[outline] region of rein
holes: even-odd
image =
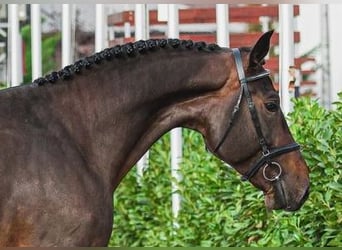
[[[263,173],[263,177],[267,180],[272,182],[278,180],[282,173],[282,168],[280,164],[272,159],[280,155],[294,151],[299,150],[300,145],[296,143],[292,143],[284,146],[273,148],[269,148],[266,140],[262,132],[260,123],[254,103],[248,88],[248,82],[255,81],[269,76],[270,72],[266,70],[254,76],[246,77],[243,69],[243,65],[241,55],[239,49],[235,48],[234,47],[233,51],[239,79],[241,86],[239,96],[236,104],[233,111],[226,131],[221,140],[214,150],[214,154],[218,150],[225,140],[230,131],[232,127],[237,113],[238,113],[243,95],[245,96],[247,101],[248,107],[258,138],[259,144],[261,148],[262,154],[261,158],[243,175],[241,179],[245,182],[254,176],[262,166],[264,166]],[[271,177],[267,176],[266,169],[271,167],[275,167],[278,170],[276,175]]]

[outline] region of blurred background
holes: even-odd
[[[331,103],[337,99],[336,93],[342,90],[342,72],[339,68],[339,46],[342,42],[342,34],[337,26],[341,23],[342,4],[307,4],[291,5],[292,11],[289,16],[282,17],[280,4],[230,4],[225,7],[227,12],[223,18],[226,22],[226,37],[220,45],[230,47],[251,46],[261,33],[274,28],[276,32],[272,40],[272,48],[267,66],[273,72],[276,89],[281,76],[282,62],[279,61],[280,48],[279,44],[288,38],[287,52],[293,59],[293,65],[296,70],[294,74],[300,87],[300,94],[319,98],[322,105],[329,108]],[[68,38],[70,43],[68,50],[69,57],[66,63],[71,63],[80,58],[96,52],[95,44],[96,30],[100,30],[100,37],[102,41],[99,49],[136,40],[139,35],[141,39],[169,37],[167,4],[105,4],[101,5],[89,4],[53,4],[42,4],[38,5],[40,20],[38,31],[42,40],[41,50],[42,72],[37,74],[45,74],[54,69],[58,69],[64,66],[62,60],[63,55],[62,51],[63,29],[67,29]],[[31,4],[15,4],[15,10],[11,13],[11,4],[0,4],[0,83],[4,86],[16,85],[11,78],[11,53],[16,51],[16,58],[23,66],[16,81],[23,82],[31,82],[36,76],[32,77],[31,56],[31,49],[33,40],[31,26],[35,25],[32,17],[37,17]],[[218,43],[218,18],[223,14],[217,13],[217,6],[213,4],[177,4],[178,19],[177,33],[180,38],[205,41],[209,43]],[[10,33],[19,31],[19,42],[13,42]],[[293,33],[288,35],[287,31],[281,31],[282,25]],[[13,19],[17,18],[19,25],[13,27]],[[140,10],[140,20],[135,21]],[[288,37],[280,39],[281,33]],[[288,70],[285,66],[284,71]]]

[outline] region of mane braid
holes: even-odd
[[[161,49],[167,48],[182,49],[202,51],[210,52],[217,51],[221,49],[217,44],[209,44],[209,45],[204,42],[194,42],[191,40],[167,39],[151,39],[147,40],[143,40],[137,41],[133,43],[129,43],[122,45],[117,45],[113,47],[104,49],[103,51],[95,53],[92,56],[86,57],[77,61],[73,64],[67,66],[57,72],[53,72],[37,79],[32,82],[40,86],[44,85],[48,83],[54,84],[60,79],[64,80],[68,80],[72,78],[75,74],[81,74],[83,70],[90,69],[93,64],[100,64],[104,61],[110,61],[114,59],[118,59],[128,57],[134,57],[138,54],[144,54]]]

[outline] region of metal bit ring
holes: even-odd
[[[276,162],[272,161],[274,162],[268,163],[266,164],[263,169],[263,177],[267,180],[271,182],[278,180],[282,173],[282,169],[280,164]],[[279,170],[277,174],[273,177],[268,177],[266,174],[266,169],[271,166],[276,166]]]

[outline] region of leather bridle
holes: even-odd
[[[248,82],[255,81],[264,78],[269,77],[269,71],[267,70],[256,75],[252,76],[246,77],[243,69],[243,65],[241,55],[239,49],[235,48],[233,51],[239,79],[241,85],[238,99],[233,111],[227,128],[221,140],[215,148],[213,152],[216,153],[225,140],[231,129],[233,125],[235,117],[238,112],[240,108],[242,98],[244,95],[247,101],[248,107],[258,138],[262,153],[262,155],[256,163],[252,165],[248,171],[242,176],[242,180],[246,181],[253,177],[257,173],[261,167],[264,167],[263,172],[263,177],[267,180],[272,182],[279,180],[282,173],[282,169],[281,165],[277,162],[272,159],[280,155],[295,151],[300,149],[300,145],[294,142],[284,146],[272,148],[269,147],[265,138],[262,132],[259,119],[257,113],[253,100],[248,88]],[[277,175],[268,176],[266,171],[268,167],[272,167],[277,169]]]

